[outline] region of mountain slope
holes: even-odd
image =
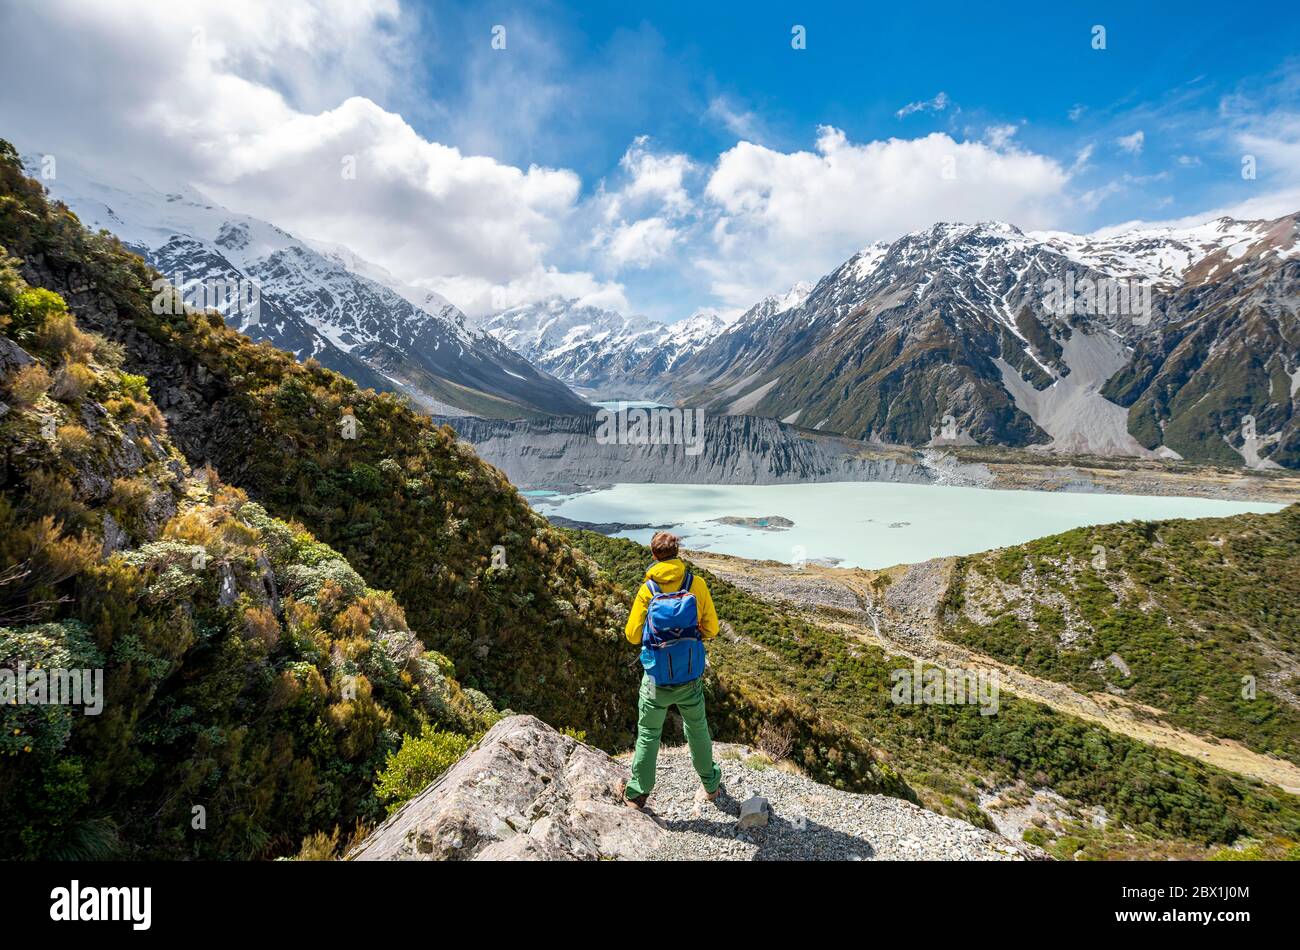
[[[371,784],[402,736],[428,725],[466,735],[485,729],[495,715],[486,697],[461,690],[446,658],[423,648],[391,594],[371,589],[343,557],[296,524],[279,521],[207,470],[193,470],[172,442],[142,379],[119,368],[122,348],[81,331],[55,294],[29,288],[8,264],[0,271],[0,669],[90,672],[83,705],[0,704],[0,853],[9,858],[199,857],[247,859],[294,852],[305,835],[381,816]]]
[[[635,684],[626,657],[616,592],[530,509],[498,471],[483,463],[451,432],[387,394],[375,394],[320,366],[300,363],[264,343],[252,344],[213,313],[155,314],[150,307],[156,273],[110,236],[90,234],[71,213],[48,201],[38,183],[24,177],[16,160],[0,160],[0,240],[29,284],[61,293],[81,325],[123,345],[127,369],[146,378],[149,391],[166,418],[171,440],[192,464],[211,463],[226,481],[245,490],[274,516],[299,521],[343,556],[373,586],[392,591],[426,644],[452,657],[463,680],[503,705],[536,713],[554,724],[584,729],[594,742],[616,748],[631,736]]]
[[[482,323],[485,331],[538,366],[575,387],[601,399],[655,399],[668,392],[674,367],[721,333],[727,324],[715,314],[704,311],[672,325],[630,319],[615,311],[582,304],[577,299],[553,298],[499,312]]]
[[[1296,451],[1294,392],[1283,392],[1281,377],[1293,378],[1300,363],[1296,281],[1297,227],[1294,216],[1261,223],[1220,219],[1198,228],[1137,231],[1102,238],[1021,231],[1007,224],[941,225],[863,250],[818,283],[802,304],[780,313],[757,308],[682,363],[673,396],[716,412],[763,415],[864,439],[907,444],[998,444],[1107,455],[1176,456],[1207,461],[1234,459],[1243,414],[1268,423],[1258,455],[1287,465]],[[1225,367],[1258,349],[1261,326],[1234,324],[1243,309],[1264,311],[1272,323],[1257,372],[1224,371]],[[1168,394],[1190,376],[1199,376],[1182,403]],[[1172,353],[1195,326],[1201,344]],[[1093,301],[1084,295],[1087,280],[1101,288]],[[1212,390],[1213,415],[1199,400]],[[1158,377],[1168,360],[1173,383]]]
[[[941,635],[1037,674],[1092,692],[1110,692],[1156,710],[1180,728],[1242,742],[1249,748],[1300,762],[1300,507],[1295,504],[1276,514],[1087,527],[996,552],[960,559],[947,595]]]
[[[240,336],[214,312],[156,316],[148,306],[155,273],[109,235],[89,234],[10,158],[0,162],[0,240],[29,284],[63,292],[76,319],[123,347],[125,364],[160,405],[173,442],[191,463],[210,462],[274,516],[298,519],[377,587],[389,589],[424,642],[451,657],[462,682],[504,706],[535,713],[556,726],[578,728],[602,748],[626,749],[632,742],[637,677],[621,630],[630,598],[593,561],[535,513],[496,470],[478,460],[468,446],[388,395],[359,391],[351,381]],[[732,682],[718,728],[734,738],[751,741],[759,724],[774,717],[794,722],[810,740],[804,756],[812,773],[858,789],[907,791],[877,763],[867,742],[824,723],[815,708],[792,695],[775,702],[761,691]]]
[[[390,274],[342,247],[303,241],[265,221],[226,210],[187,186],[165,193],[136,178],[123,185],[107,184],[65,162],[50,187],[55,197],[66,202],[89,227],[108,229],[184,291],[185,302],[217,308],[236,329],[307,359],[312,358],[374,389],[404,393],[428,409],[444,412],[461,410],[488,416],[515,417],[525,414],[580,411],[584,405],[567,388],[488,336],[468,328],[463,313],[439,295],[401,284]],[[157,296],[155,302],[177,308],[175,301]]]
[[[1154,331],[1137,340],[1132,359],[1107,382],[1102,394],[1128,409],[1129,430],[1147,447],[1162,442],[1187,458],[1243,463],[1252,468],[1300,467],[1300,412],[1296,411],[1300,394],[1300,322],[1297,318],[1297,294],[1300,290],[1300,259],[1280,261],[1245,260],[1228,276],[1183,287],[1164,299]]]

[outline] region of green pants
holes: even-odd
[[[713,761],[711,738],[707,721],[701,679],[678,686],[656,686],[648,676],[643,676],[640,692],[637,741],[631,767],[632,776],[625,792],[630,797],[648,795],[655,785],[657,759],[664,722],[669,708],[675,705],[681,716],[693,766],[708,793],[714,792],[721,783],[721,770]]]

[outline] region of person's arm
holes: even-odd
[[[647,606],[650,599],[650,593],[647,587],[643,582],[640,586],[634,599],[625,628],[625,638],[634,645],[640,645],[642,641],[642,634],[647,612]]]
[[[719,632],[719,620],[708,587],[702,578],[694,577],[692,587],[692,592],[696,598],[699,610],[699,618],[703,639],[708,640],[714,638]]]

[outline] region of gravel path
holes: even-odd
[[[767,759],[745,746],[715,743],[715,755],[724,772],[723,792],[714,803],[699,800],[700,784],[684,747],[661,749],[657,784],[649,799],[650,810],[669,834],[656,853],[661,860],[1019,860],[1045,857],[1040,850],[887,796],[854,794],[831,789],[799,774],[769,764]],[[765,797],[772,807],[767,827],[737,831],[740,804],[754,794]]]

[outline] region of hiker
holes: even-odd
[[[644,583],[639,588],[624,632],[630,643],[641,646],[641,661],[644,671],[639,694],[637,740],[631,767],[631,779],[625,788],[625,800],[631,807],[642,808],[655,783],[657,757],[667,710],[676,705],[681,717],[693,765],[703,784],[702,799],[716,800],[721,784],[721,771],[713,759],[711,738],[706,716],[701,677],[705,667],[704,641],[716,637],[720,625],[706,582],[690,573],[678,555],[679,537],[661,530],[650,541],[655,562],[646,571]]]

